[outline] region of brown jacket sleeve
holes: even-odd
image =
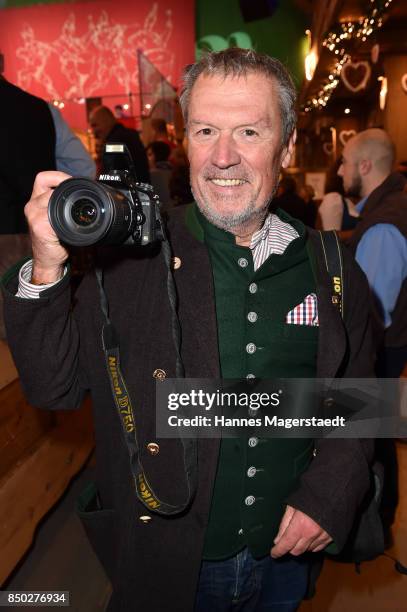
[[[300,487],[289,496],[287,503],[308,515],[330,534],[339,550],[345,545],[359,508],[370,487],[370,464],[373,455],[374,439],[336,439],[330,438],[316,440],[315,450],[316,456],[302,476]],[[370,293],[366,277],[347,249],[343,247],[344,279],[344,302],[343,323],[345,340],[343,357],[334,376],[353,378],[369,378],[373,376],[374,355],[370,321]],[[323,268],[323,261],[321,257],[322,266],[319,270],[320,278],[329,288],[329,278]],[[335,313],[328,313],[328,317],[339,316],[335,308]],[[333,343],[330,349],[334,354],[336,347]],[[320,311],[320,324],[324,313]],[[325,358],[329,360],[330,356],[326,354]]]

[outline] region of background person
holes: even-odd
[[[162,141],[153,141],[146,149],[150,170],[150,175],[151,183],[154,188],[155,192],[159,197],[163,209],[168,209],[172,204],[170,189],[170,182],[174,167],[169,161],[171,150],[170,146],[166,143]]]
[[[140,182],[149,183],[150,179],[147,156],[139,135],[137,131],[122,125],[115,117],[111,110],[105,106],[99,106],[92,110],[89,117],[89,123],[93,133],[98,142],[100,152],[102,153],[105,143],[122,143],[126,145],[129,151],[133,161],[137,178]],[[99,160],[100,166],[103,160]],[[103,170],[101,165],[101,171]]]
[[[359,214],[351,198],[345,196],[344,188],[342,179],[337,173],[342,161],[340,157],[335,163],[328,174],[326,185],[326,192],[322,200],[318,209],[318,216],[320,220],[320,224],[323,230],[332,230],[348,232],[354,229],[358,221]]]
[[[356,135],[345,146],[338,173],[342,178],[346,195],[359,199],[356,208],[360,218],[349,242],[357,260],[367,277],[374,296],[378,314],[384,334],[379,356],[379,376],[399,377],[407,360],[407,195],[404,191],[406,180],[400,173],[392,173],[395,156],[394,146],[386,132],[380,129],[369,129]]]
[[[297,194],[297,184],[295,179],[289,176],[285,176],[280,181],[277,195],[273,200],[273,206],[282,208],[286,212],[293,217],[300,220],[305,224],[307,224],[308,218],[305,201]]]
[[[318,210],[317,204],[315,200],[315,190],[310,184],[306,184],[298,190],[298,194],[304,201],[306,205],[306,221],[305,223],[308,227],[315,228]]]
[[[56,164],[56,169],[62,172],[69,174],[74,177],[85,177],[94,179],[96,175],[96,166],[92,158],[80,140],[70,128],[62,116],[59,110],[53,104],[49,104],[55,128],[56,136],[55,152]]]
[[[30,196],[35,177],[40,171],[58,169],[75,176],[87,176],[94,179],[95,173],[95,164],[80,141],[72,132],[57,109],[43,100],[26,92],[8,81],[0,73],[0,108],[1,136],[0,159],[0,276],[17,261],[30,254],[30,244],[24,212],[24,207]],[[5,333],[2,312],[2,300],[0,296],[0,339],[5,338]]]
[[[356,259],[366,275],[373,294],[376,318],[376,340],[378,345],[377,376],[384,378],[399,378],[407,362],[407,194],[405,190],[406,180],[400,173],[392,172],[395,156],[395,148],[387,133],[380,129],[369,129],[356,135],[345,145],[338,173],[342,178],[345,194],[359,200],[356,206],[360,219],[349,241],[349,245],[355,254]],[[396,448],[393,440],[379,438],[376,443],[376,457],[384,465],[385,473],[381,510],[387,544],[391,543],[390,528],[394,521],[398,500],[398,472]]]
[[[151,120],[152,136],[152,141],[160,141],[165,143],[169,146],[172,152],[176,148],[176,144],[170,140],[167,127],[167,124],[164,118],[160,118],[156,117]]]

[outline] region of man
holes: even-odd
[[[64,121],[57,109],[43,100],[23,90],[6,80],[3,75],[4,65],[3,57],[0,52],[0,115],[2,119],[0,161],[0,234],[14,234],[25,233],[27,229],[24,213],[24,206],[29,198],[35,177],[40,171],[57,169],[68,172],[75,176],[88,176],[93,178],[95,174],[95,165],[80,141],[71,131]]]
[[[0,234],[13,234],[26,232],[27,228],[24,215],[24,206],[29,198],[32,187],[36,174],[43,170],[51,170],[56,168],[55,153],[56,133],[51,113],[46,102],[20,89],[0,76],[0,112],[2,119],[2,146],[0,150]]]
[[[297,192],[297,184],[295,178],[288,176],[286,176],[281,179],[278,192],[273,203],[273,206],[281,208],[293,217],[300,220],[305,224],[308,225],[308,212],[306,202]]]
[[[75,176],[88,176],[93,178],[95,174],[95,165],[79,139],[73,134],[57,109],[43,100],[24,91],[5,79],[2,74],[3,66],[2,57],[0,53],[0,107],[1,129],[0,166],[0,276],[13,262],[30,253],[30,247],[26,221],[24,215],[24,207],[30,196],[35,177],[40,171],[56,169],[63,170]],[[5,337],[3,318],[0,314],[0,339]],[[0,297],[0,311],[2,309]]]
[[[96,174],[96,167],[92,158],[79,138],[70,128],[55,105],[49,104],[55,128],[56,136],[56,144],[55,148],[56,166],[57,170],[67,173],[75,177],[85,177],[94,179]]]
[[[170,208],[172,204],[170,189],[170,183],[174,167],[169,161],[171,150],[170,146],[166,143],[162,141],[153,141],[147,146],[146,151],[149,163],[151,183],[154,189],[155,193],[159,198],[163,210]]]
[[[107,107],[103,106],[99,106],[92,110],[89,117],[89,123],[95,137],[103,147],[105,142],[114,143],[123,143],[127,146],[133,161],[137,178],[141,182],[149,183],[150,179],[147,156],[139,135],[137,131],[126,127],[118,122],[111,110]]]
[[[386,132],[380,129],[369,129],[356,135],[345,146],[338,173],[343,179],[344,188],[347,195],[360,199],[356,208],[361,217],[349,242],[359,264],[366,274],[374,296],[384,336],[379,356],[378,376],[398,378],[407,362],[407,194],[405,190],[406,180],[400,173],[392,173],[395,159],[394,146]]]
[[[369,484],[370,443],[357,440],[265,440],[252,437],[246,440],[200,440],[198,444],[198,475],[196,495],[183,513],[170,517],[147,509],[136,497],[128,456],[110,389],[100,338],[102,321],[95,278],[85,279],[76,296],[77,306],[71,316],[68,273],[63,274],[67,254],[45,221],[51,186],[66,177],[49,172],[38,176],[26,213],[33,232],[33,260],[6,278],[6,309],[10,342],[28,398],[37,405],[56,408],[78,406],[87,388],[93,393],[98,470],[97,497],[89,495],[81,518],[114,586],[109,610],[227,611],[235,603],[242,610],[296,611],[307,589],[309,557],[333,542],[339,551],[344,544]],[[371,373],[371,350],[366,307],[368,288],[361,271],[344,251],[344,293],[347,297],[343,320],[331,300],[330,281],[316,234],[310,239],[303,225],[282,212],[268,216],[268,207],[276,189],[280,168],[288,166],[295,139],[295,88],[281,62],[247,50],[231,49],[207,56],[187,69],[181,102],[188,131],[191,183],[197,205],[177,208],[171,213],[168,230],[177,264],[174,272],[179,304],[178,313],[182,334],[181,358],[188,378],[241,378],[367,376]],[[104,268],[104,285],[109,301],[109,311],[120,339],[121,360],[130,395],[137,404],[135,416],[141,460],[149,483],[161,499],[180,506],[188,495],[183,446],[178,439],[156,439],[154,402],[156,379],[175,376],[177,359],[172,340],[173,321],[166,294],[167,272],[156,250],[128,258],[120,250]],[[310,306],[301,326],[292,314],[306,302]],[[46,336],[51,355],[38,350],[38,339]],[[39,294],[40,299],[20,299],[28,289]],[[28,358],[34,349],[36,360]]]
[[[369,129],[356,135],[346,144],[338,173],[343,179],[345,194],[360,199],[356,207],[360,217],[349,243],[355,254],[356,259],[366,275],[374,297],[378,351],[376,370],[377,376],[385,378],[399,378],[407,362],[407,194],[404,190],[407,180],[400,174],[392,171],[395,159],[395,149],[387,133],[380,129]],[[387,542],[391,543],[390,528],[394,521],[398,500],[398,468],[396,448],[393,440],[378,439],[376,443],[376,458],[384,465],[385,473],[382,501],[380,509]]]
[[[152,136],[152,141],[158,141],[163,142],[169,146],[171,151],[176,148],[176,144],[168,138],[169,137],[166,120],[163,118],[154,118],[151,120]]]

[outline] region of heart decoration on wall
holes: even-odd
[[[340,76],[346,87],[351,91],[355,93],[365,88],[371,76],[371,69],[369,63],[366,61],[353,62],[349,61],[343,65]]]
[[[349,140],[354,136],[357,134],[356,130],[352,129],[350,130],[342,130],[339,134],[339,140],[341,143],[343,147],[344,147]]]
[[[407,73],[406,73],[402,75],[401,80],[401,85],[404,92],[407,93]]]
[[[371,51],[371,60],[373,64],[376,64],[378,60],[380,51],[380,45],[376,43],[372,48]]]
[[[333,143],[331,142],[327,142],[323,143],[323,150],[325,154],[329,156],[333,154]]]

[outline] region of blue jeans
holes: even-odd
[[[279,559],[273,559],[269,556],[259,560],[253,559],[247,547],[235,556],[223,561],[203,561],[201,569],[194,612],[296,612],[307,590],[309,571],[309,562],[307,556],[293,557],[289,555]]]

